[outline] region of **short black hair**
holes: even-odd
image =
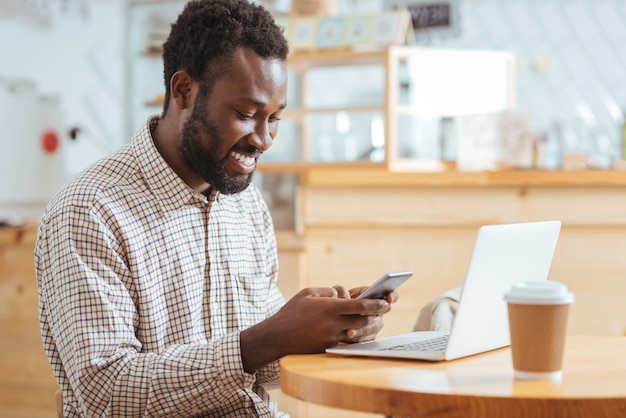
[[[176,71],[184,70],[195,80],[200,82],[207,81],[209,77],[218,77],[208,73],[215,65],[222,63],[231,58],[237,47],[248,47],[264,58],[278,58],[286,61],[289,50],[283,31],[275,22],[270,12],[263,7],[246,0],[192,0],[187,3],[175,22],[171,26],[169,37],[163,46],[165,97],[163,112],[165,114],[170,98],[170,79]]]

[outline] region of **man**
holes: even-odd
[[[64,417],[95,416],[131,417],[140,416],[280,416],[264,389],[278,382],[278,359],[289,353],[315,353],[338,344],[373,339],[383,326],[382,319],[397,295],[388,295],[386,300],[354,300],[363,288],[347,291],[344,287],[305,289],[286,303],[277,288],[277,253],[272,221],[258,190],[249,183],[259,155],[271,146],[286,99],[287,77],[285,62],[288,53],[287,42],[267,11],[244,0],[206,0],[189,2],[173,27],[164,48],[165,105],[161,117],[151,117],[128,145],[86,170],[52,200],[42,218],[35,252],[41,328],[45,350],[64,395]]]

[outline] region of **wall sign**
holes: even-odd
[[[411,21],[416,41],[418,42],[437,37],[450,37],[458,34],[460,29],[459,20],[460,20],[459,5],[459,0],[393,0],[389,2],[391,7],[406,8],[411,16]]]
[[[447,2],[446,3],[409,5],[407,8],[409,11],[411,16],[413,28],[417,31],[424,28],[441,27],[449,27],[451,24],[451,4]]]

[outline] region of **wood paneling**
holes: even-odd
[[[353,286],[369,283],[387,270],[410,269],[415,270],[415,277],[402,286],[399,301],[387,318],[384,335],[410,329],[421,307],[447,289],[462,285],[478,228],[483,224],[558,219],[562,221],[562,229],[549,277],[564,282],[577,294],[570,321],[570,331],[575,333],[623,335],[626,330],[626,310],[622,309],[622,301],[626,299],[626,213],[626,191],[624,187],[608,186],[562,186],[426,187],[422,185],[398,187],[350,187],[343,185],[309,185],[305,182],[301,193],[302,221],[306,266],[302,286],[343,284]]]
[[[549,219],[561,219],[563,226],[549,278],[565,282],[577,296],[570,310],[569,333],[623,335],[626,331],[626,311],[622,308],[626,295],[626,206],[626,172],[547,173],[513,174],[508,173],[453,175],[402,173],[372,174],[371,169],[313,170],[304,176],[297,205],[300,234],[278,232],[280,273],[279,286],[288,299],[304,286],[361,285],[369,283],[387,271],[408,268],[415,270],[415,276],[401,287],[399,300],[385,320],[386,326],[380,336],[410,331],[421,307],[444,291],[462,284],[478,228],[481,224]],[[0,417],[54,417],[54,393],[56,385],[43,351],[38,329],[36,284],[33,265],[34,227],[23,229],[0,229]],[[282,407],[296,417],[369,417],[373,416],[320,407],[300,402],[274,391]]]
[[[54,394],[57,385],[44,352],[40,336],[37,306],[37,289],[34,268],[33,250],[35,239],[35,228],[29,226],[25,228],[0,228],[0,418],[51,418],[55,416]]]
[[[558,219],[562,221],[562,230],[548,278],[564,282],[575,293],[576,301],[571,307],[568,328],[570,334],[626,335],[626,256],[626,172],[612,171],[559,172],[403,173],[390,173],[378,168],[312,167],[304,171],[298,197],[298,228],[302,231],[303,251],[299,285],[295,287],[344,285],[350,287],[368,284],[388,270],[412,269],[416,274],[399,289],[400,298],[386,317],[381,337],[411,331],[421,308],[446,290],[463,284],[478,228],[484,224]],[[336,410],[332,413],[324,408],[300,401],[299,417],[319,417],[324,416],[359,417],[358,413]]]

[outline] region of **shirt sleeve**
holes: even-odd
[[[46,322],[42,327],[44,346],[50,357],[58,356],[58,365],[52,360],[53,368],[61,368],[74,395],[77,409],[86,416],[193,416],[202,411],[218,409],[230,404],[241,404],[243,399],[250,399],[255,377],[244,373],[241,362],[239,340],[239,332],[232,332],[204,343],[173,345],[158,353],[145,352],[136,332],[151,332],[142,328],[132,292],[138,291],[130,285],[128,268],[125,264],[123,247],[87,208],[74,208],[44,219],[40,229],[36,250],[36,267],[39,285],[40,311]]]
[[[271,280],[271,287],[268,299],[266,304],[268,317],[274,314],[285,304],[285,300],[277,285],[279,274],[279,270],[277,245],[274,227],[271,215],[268,207],[258,191],[257,196],[259,202],[259,206],[262,210],[263,214],[264,234],[266,241],[267,255],[266,253],[267,266],[266,270],[270,272]],[[256,372],[256,378],[257,382],[267,388],[277,387],[279,384],[279,361],[275,361]]]
[[[280,381],[279,370],[279,361],[275,361],[256,372],[256,382],[266,388],[278,387]],[[269,315],[274,314],[284,303],[284,298],[276,286],[273,286],[272,292],[268,301]]]

